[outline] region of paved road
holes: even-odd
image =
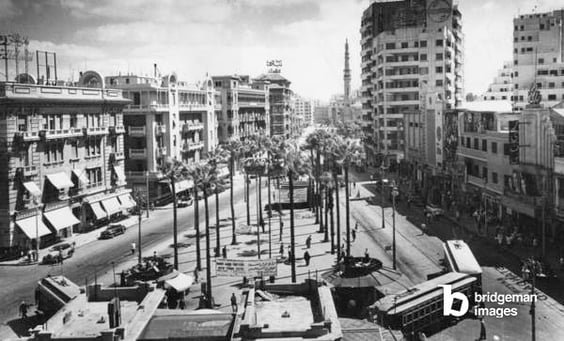
[[[116,272],[135,263],[136,257],[131,255],[130,246],[132,242],[138,243],[138,230],[135,226],[129,228],[125,234],[108,240],[97,240],[78,247],[73,257],[65,260],[62,266],[58,265],[0,266],[0,306],[4,307],[0,311],[0,321],[5,321],[0,327],[0,339],[4,339],[6,334],[13,338],[12,329],[5,324],[17,317],[17,307],[23,299],[30,303],[34,301],[33,296],[37,281],[49,274],[58,275],[62,273],[77,284],[83,285],[86,281],[91,283],[96,273],[99,278],[112,273],[112,262],[116,263]],[[142,248],[145,255],[151,255],[155,251],[172,253],[172,248],[167,247],[172,237],[172,209],[157,209],[151,212],[151,217],[142,223]],[[179,241],[186,240],[184,236],[188,229],[193,227],[193,206],[178,209],[178,221]],[[229,217],[229,191],[224,191],[220,196],[221,217]],[[243,178],[239,178],[234,191],[234,202],[243,202]],[[200,231],[204,231],[203,199],[200,205]],[[210,209],[211,217],[215,217],[215,201],[214,197],[210,197]],[[194,260],[195,256],[184,253],[180,261],[187,262]],[[209,221],[215,227],[215,218]],[[180,250],[181,256],[184,251]],[[106,276],[106,283],[109,283]],[[202,248],[202,257],[204,252]]]

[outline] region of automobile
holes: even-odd
[[[191,199],[182,199],[177,202],[177,207],[180,208],[191,206],[193,203],[193,199],[189,198]]]
[[[74,253],[74,246],[69,243],[64,243],[53,246],[49,249],[49,253],[43,257],[42,262],[44,264],[51,264],[58,263],[62,261],[62,259],[71,258]]]
[[[111,224],[105,229],[107,230],[102,231],[100,235],[100,239],[109,239],[114,237],[115,236],[125,233],[126,228],[124,225],[120,224]]]
[[[425,206],[425,213],[432,213],[430,214],[434,217],[439,216],[444,214],[444,210],[443,209],[431,204],[429,204]]]

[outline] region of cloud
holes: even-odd
[[[8,19],[15,16],[19,15],[21,13],[11,0],[0,0],[0,19]]]

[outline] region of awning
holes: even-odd
[[[80,221],[76,218],[72,212],[69,207],[64,207],[59,209],[43,213],[44,215],[52,226],[58,231],[72,226],[80,223]]]
[[[99,220],[107,217],[108,216],[106,212],[102,209],[101,204],[100,202],[93,202],[95,203],[90,203],[90,206],[97,220]]]
[[[72,171],[78,179],[81,186],[85,186],[89,184],[90,182],[84,173],[84,170],[78,169],[73,169]]]
[[[59,190],[69,188],[74,186],[74,185],[67,175],[63,172],[59,172],[59,173],[50,174],[46,176],[51,183]]]
[[[50,229],[44,224],[42,220],[42,216],[36,217],[38,216],[34,216],[15,221],[16,225],[26,234],[29,239],[36,239],[36,228],[40,238],[41,237],[52,233]]]
[[[171,288],[178,292],[183,292],[189,289],[190,287],[193,283],[193,277],[180,272],[179,272],[177,276],[171,279],[169,279],[165,280],[165,288]]]
[[[41,195],[41,191],[37,185],[32,181],[28,182],[24,182],[23,184],[26,189],[31,195],[35,196],[39,196]]]
[[[119,200],[121,204],[121,207],[125,209],[129,209],[135,207],[136,205],[136,204],[131,197],[130,194],[119,195]]]
[[[123,167],[114,165],[113,167],[115,176],[116,176],[119,181],[125,181],[126,179]]]
[[[121,206],[116,196],[111,198],[107,199],[101,201],[102,205],[107,213],[107,214],[111,216],[112,215],[121,212]]]
[[[193,187],[194,184],[192,180],[181,180],[177,182],[175,182],[175,190],[177,194],[183,191],[185,191]]]

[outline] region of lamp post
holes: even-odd
[[[34,196],[34,200],[36,205],[36,217],[35,221],[36,229],[36,254],[37,262],[39,262],[39,245],[40,241],[39,234],[39,219],[40,209],[39,196]]]
[[[393,184],[392,193],[392,204],[393,212],[392,216],[393,226],[393,242],[392,240],[393,246],[393,269],[396,270],[396,242],[395,221],[395,200],[399,193],[398,189],[395,183]]]
[[[147,171],[145,172],[146,182],[146,213],[148,219],[149,217],[149,201],[150,203],[149,196],[149,171]]]
[[[382,227],[384,230],[385,226],[384,206],[384,198],[385,194],[384,193],[385,183],[389,182],[388,181],[387,179],[382,178],[381,181],[381,209],[382,223]],[[382,176],[384,172],[383,168],[382,167]]]
[[[531,295],[534,295],[535,293],[536,275],[538,271],[537,263],[534,258],[530,258],[525,261],[524,267],[526,272],[523,275],[524,279],[530,276],[531,281],[532,285],[531,290]],[[534,341],[536,340],[536,314],[535,299],[532,299],[531,302],[530,312],[531,316],[531,340]]]

